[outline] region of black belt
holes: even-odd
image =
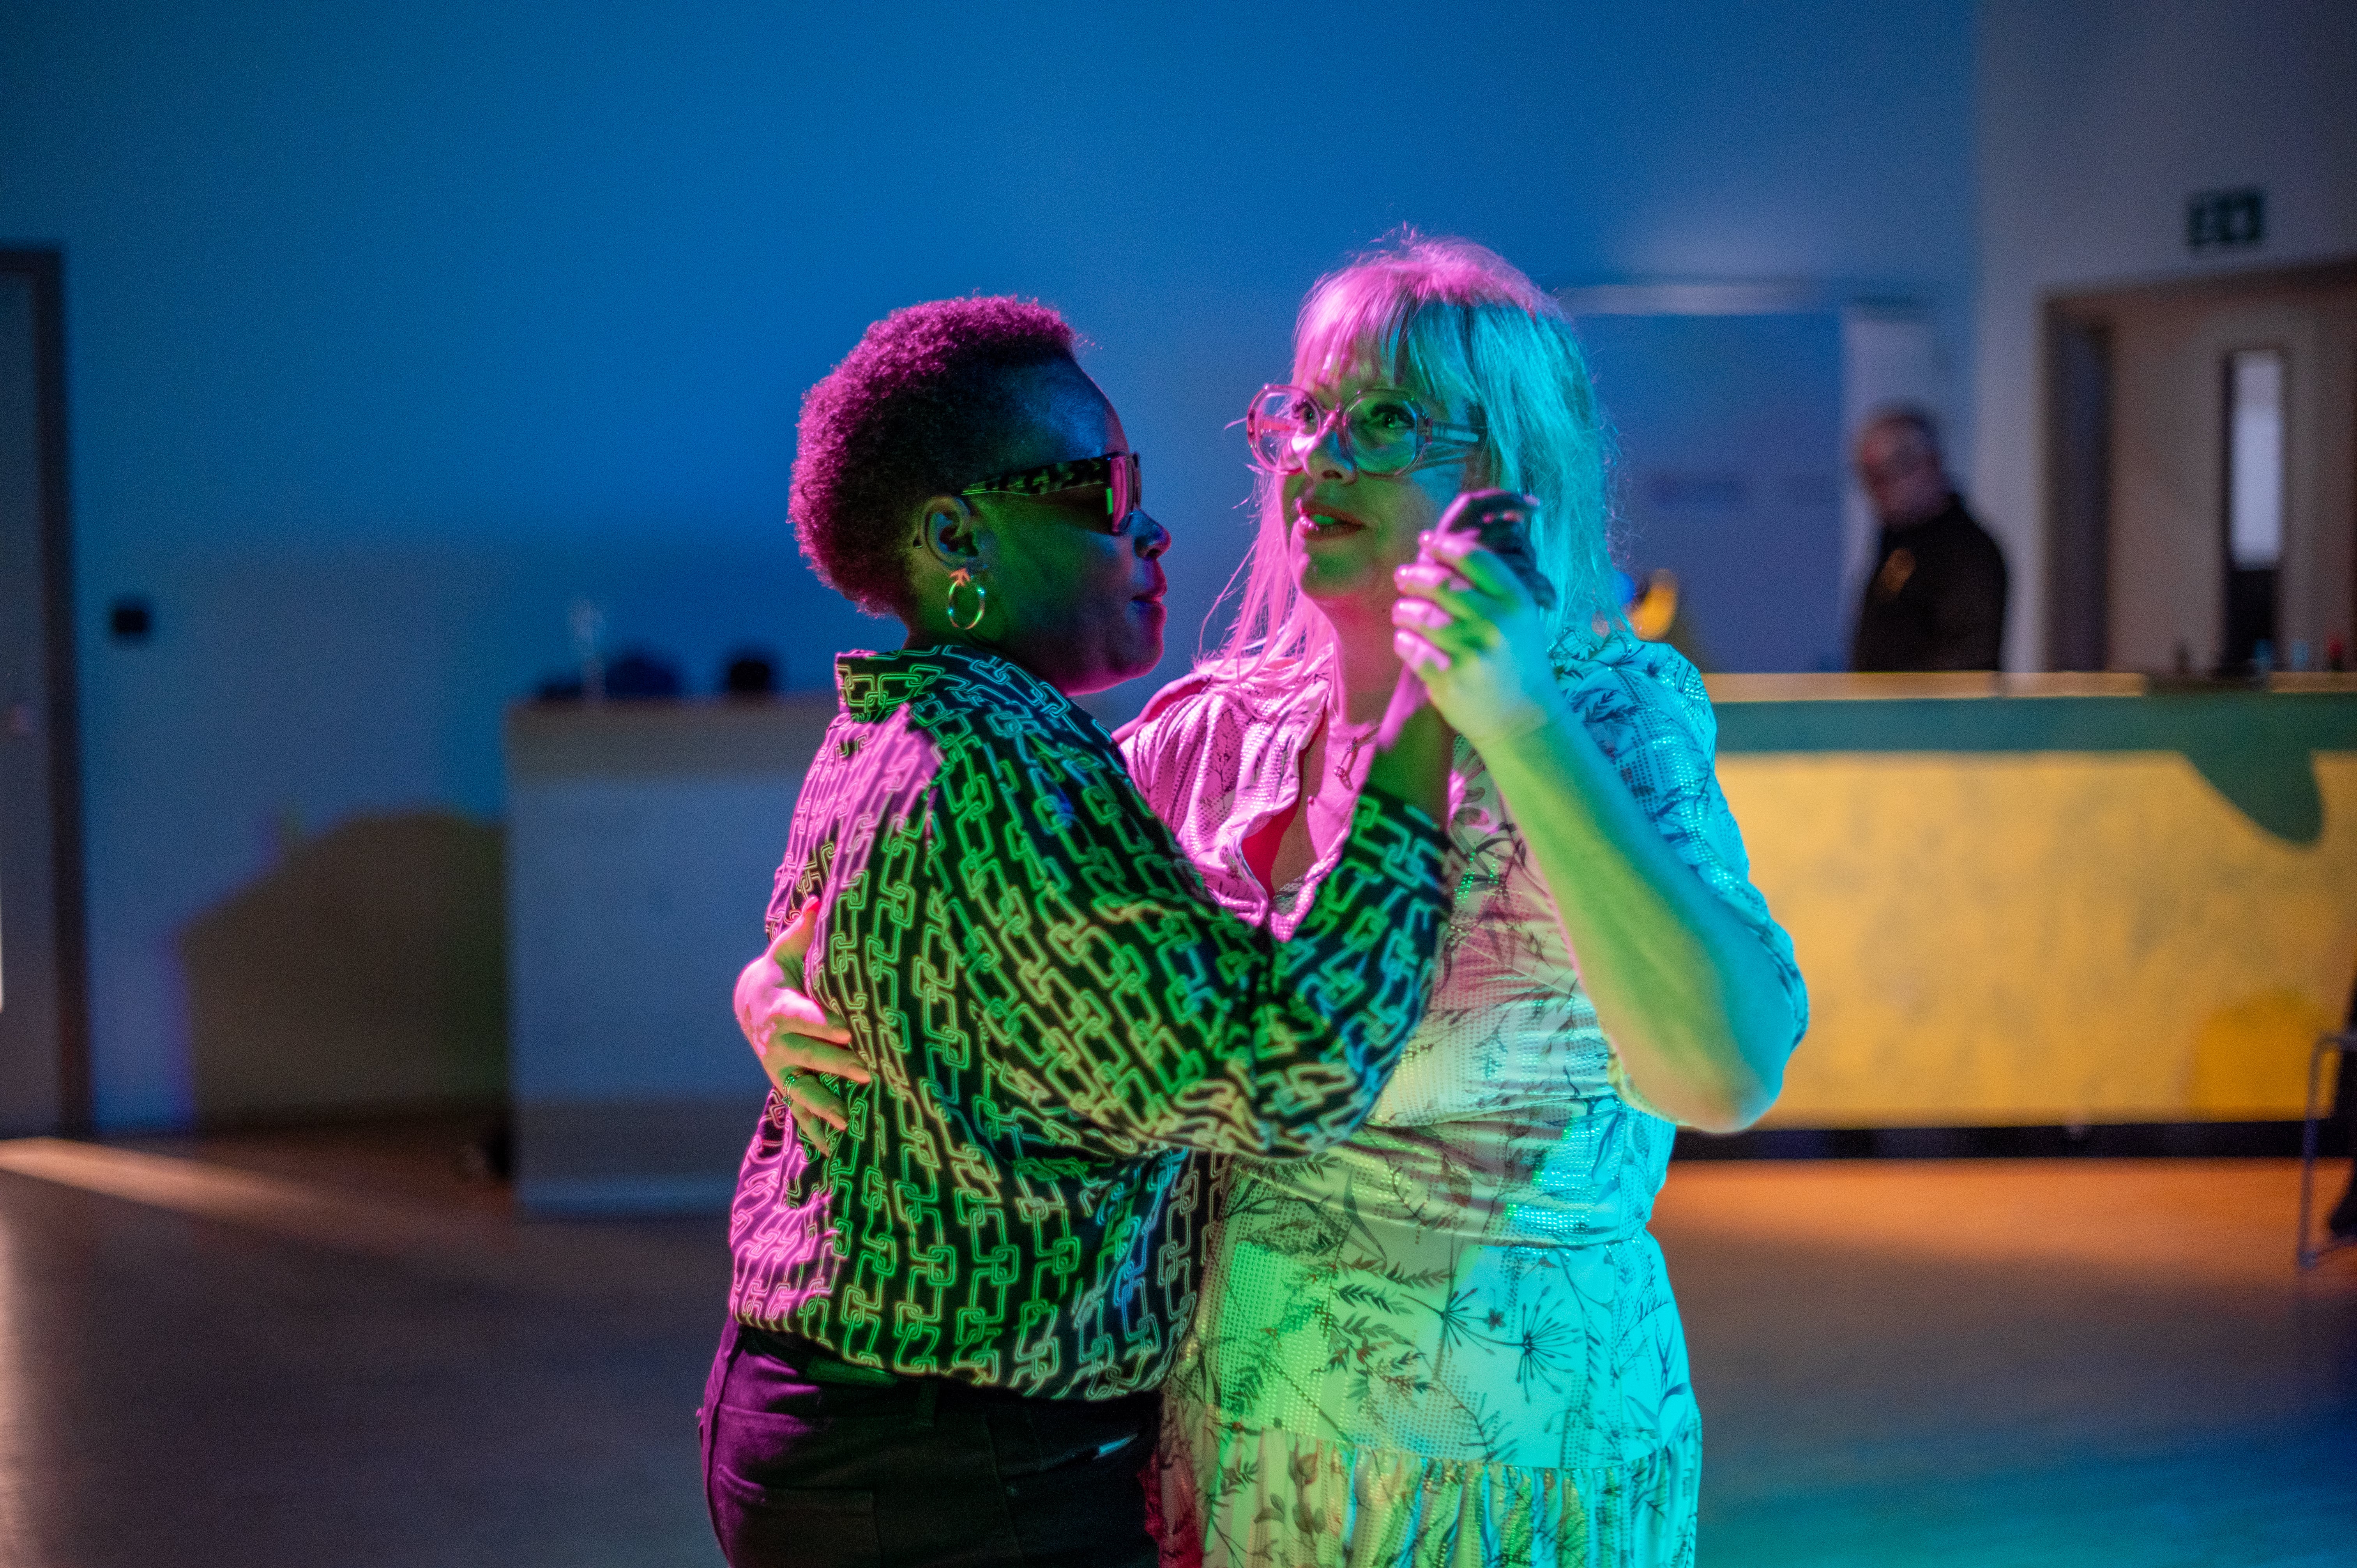
[[[813,1383],[886,1388],[912,1380],[877,1368],[864,1367],[845,1361],[813,1340],[740,1324],[738,1333],[753,1350],[791,1367]]]
[[[942,1376],[905,1377],[878,1369],[849,1363],[818,1343],[806,1338],[739,1323],[737,1332],[749,1349],[787,1365],[815,1384],[877,1388],[907,1386],[916,1389],[928,1408],[945,1392],[957,1403],[968,1400],[1041,1402],[1042,1396],[1024,1395],[1006,1389],[969,1383]],[[1068,1397],[1045,1401],[1108,1411],[1119,1408],[1124,1401],[1158,1398],[1158,1391],[1094,1401]]]

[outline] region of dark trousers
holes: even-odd
[[[1151,1568],[1156,1552],[1146,1533],[1141,1470],[1151,1456],[1158,1417],[1158,1394],[1100,1402],[1036,1400],[938,1379],[897,1379],[879,1385],[803,1343],[729,1324],[726,1328],[708,1380],[701,1422],[705,1488],[715,1529],[731,1568]]]

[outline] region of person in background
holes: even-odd
[[[1851,664],[1859,672],[2000,669],[2008,575],[2000,548],[1967,510],[1945,470],[1935,425],[1927,412],[1910,406],[1893,406],[1873,415],[1858,435],[1855,468],[1881,523],[1879,547],[1857,618]]]

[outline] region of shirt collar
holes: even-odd
[[[836,656],[835,673],[839,702],[845,713],[856,722],[873,723],[917,697],[940,680],[966,675],[1019,689],[1029,686],[1035,697],[1058,706],[1069,705],[1069,699],[1020,666],[987,650],[954,644],[882,651],[849,650]]]
[[[1328,649],[1311,653],[1306,664],[1290,660],[1265,668],[1248,678],[1229,680],[1223,693],[1247,724],[1305,734],[1323,718],[1332,699],[1335,655]]]

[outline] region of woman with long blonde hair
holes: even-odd
[[[1426,1014],[1370,1119],[1348,1143],[1303,1161],[1227,1161],[1208,1238],[1203,1294],[1166,1388],[1158,1493],[1166,1564],[1684,1563],[1692,1561],[1701,1431],[1663,1258],[1645,1228],[1678,1122],[1720,1131],[1749,1124],[1772,1101],[1806,1013],[1790,943],[1750,884],[1740,837],[1713,774],[1714,725],[1698,675],[1676,652],[1630,636],[1610,599],[1604,426],[1576,338],[1555,304],[1498,255],[1464,241],[1407,237],[1321,280],[1300,311],[1291,385],[1264,389],[1246,421],[1261,478],[1262,524],[1222,654],[1159,694],[1120,736],[1132,773],[1223,905],[1285,935],[1336,857],[1376,728],[1405,665],[1461,736],[1451,783],[1451,835],[1463,865]],[[1457,495],[1491,486],[1535,498],[1530,539],[1551,608],[1495,556],[1432,531]]]

